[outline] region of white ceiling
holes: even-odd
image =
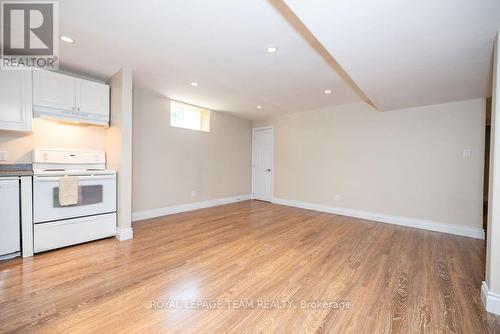
[[[76,44],[60,43],[61,68],[101,79],[107,79],[122,66],[129,66],[134,71],[134,81],[152,88],[167,97],[216,110],[234,112],[248,118],[257,119],[272,115],[312,109],[361,101],[358,97],[330,66],[294,29],[268,1],[250,0],[168,0],[129,1],[117,0],[60,0],[60,33],[75,38]],[[270,46],[278,46],[279,52],[270,56],[265,49]],[[328,96],[322,93],[327,88],[334,92]],[[199,83],[198,87],[189,86],[192,81]],[[262,105],[263,109],[257,109],[256,105]]]
[[[494,37],[500,26],[500,0],[335,0],[285,0],[289,7],[323,45],[360,88],[381,111],[490,96],[492,54]]]
[[[63,69],[103,79],[108,78],[122,66],[133,68],[135,82],[150,87],[167,97],[217,110],[232,112],[248,118],[257,119],[274,115],[357,102],[366,96],[382,111],[489,96],[493,39],[500,26],[500,0],[272,0],[152,0],[134,1],[112,0],[60,0],[60,33],[76,39],[77,44],[60,43],[60,56]],[[268,46],[277,46],[278,54],[270,55],[265,52]],[[352,80],[344,82],[342,68]],[[324,89],[331,89],[334,94],[324,95]],[[334,70],[336,61],[341,67],[338,73]],[[199,82],[199,87],[189,86],[192,81]]]

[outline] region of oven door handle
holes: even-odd
[[[116,175],[105,175],[85,176],[79,176],[75,175],[78,179],[79,181],[90,180],[94,181],[95,180],[112,180],[116,179]],[[61,176],[35,176],[34,179],[35,182],[50,182],[59,181],[61,178]],[[67,176],[71,176],[73,175],[69,175]]]

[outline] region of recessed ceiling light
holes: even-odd
[[[74,44],[75,42],[75,40],[67,36],[60,36],[60,39],[65,42],[67,43]]]
[[[325,90],[324,93],[326,94],[330,94],[333,92],[330,90]]]
[[[194,87],[198,87],[198,83],[196,82],[191,82],[190,85]]]
[[[266,51],[269,54],[273,54],[277,52],[279,50],[275,47],[268,47]]]
[[[258,105],[260,106],[257,106],[257,109],[262,109],[262,106]]]

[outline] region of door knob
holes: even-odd
[[[265,171],[270,172],[271,172],[271,169],[268,169]]]

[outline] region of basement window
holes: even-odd
[[[210,110],[177,101],[171,100],[170,103],[170,126],[175,127],[199,131],[210,132]]]

